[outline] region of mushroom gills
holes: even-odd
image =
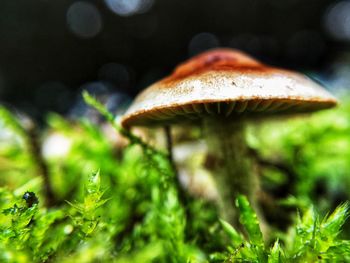
[[[180,121],[184,119],[193,120],[198,120],[204,117],[211,116],[233,117],[234,116],[246,115],[250,116],[251,113],[261,114],[296,113],[300,113],[313,111],[316,108],[320,108],[320,105],[316,103],[304,103],[303,101],[282,99],[254,99],[250,100],[227,101],[204,103],[192,103],[190,104],[157,109],[156,111],[147,113],[147,119],[155,123],[165,121],[172,123]],[[328,105],[324,103],[324,108],[328,108]]]

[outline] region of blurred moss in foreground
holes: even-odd
[[[350,140],[350,106],[314,115],[307,120],[292,119],[285,123],[261,124],[262,129],[251,129],[248,133],[248,140],[261,165],[261,175],[264,182],[264,190],[270,194],[273,205],[279,209],[294,207],[288,214],[291,222],[285,231],[272,223],[271,238],[263,237],[256,215],[243,195],[236,200],[241,215],[240,220],[244,230],[234,228],[219,219],[214,204],[185,195],[179,189],[175,173],[165,154],[149,146],[137,137],[122,129],[114,122],[114,116],[109,113],[93,98],[85,93],[85,97],[91,106],[95,106],[118,131],[130,141],[120,153],[103,132],[102,127],[85,120],[70,122],[56,115],[50,115],[48,119],[49,128],[39,137],[43,139],[54,134],[66,148],[63,152],[55,152],[43,157],[48,168],[49,179],[52,184],[55,199],[52,206],[47,206],[45,200],[44,181],[36,168],[37,164],[28,146],[31,142],[20,121],[3,107],[0,112],[0,169],[1,173],[0,204],[0,262],[251,262],[350,262],[350,231],[341,229],[348,216],[348,203],[343,203],[327,216],[326,213],[349,198],[349,192],[342,190],[350,181],[347,175],[349,166],[350,150],[346,145]],[[277,190],[286,186],[291,187],[281,195]],[[343,198],[335,196],[340,191]],[[290,170],[294,177],[290,178]],[[322,186],[323,190],[315,189]]]

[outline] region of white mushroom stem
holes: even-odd
[[[236,226],[238,222],[238,216],[235,205],[235,199],[240,194],[246,195],[254,208],[256,208],[256,197],[258,185],[258,179],[248,155],[248,150],[244,134],[244,120],[233,121],[218,117],[204,120],[204,131],[208,146],[209,161],[213,176],[216,183],[219,195],[219,207],[222,218]]]

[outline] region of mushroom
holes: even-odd
[[[213,157],[211,164],[213,173],[219,192],[220,198],[219,205],[223,218],[232,223],[237,224],[237,216],[233,203],[238,194],[245,194],[255,208],[256,206],[256,195],[258,188],[258,179],[251,164],[244,134],[244,128],[247,122],[271,115],[309,112],[334,107],[337,103],[335,98],[319,85],[305,76],[295,72],[268,66],[237,50],[225,49],[214,49],[198,55],[179,65],[171,75],[157,82],[140,93],[122,118],[121,123],[126,129],[132,126],[167,125],[174,123],[189,122],[195,125],[202,124],[205,138],[208,145],[209,156]]]

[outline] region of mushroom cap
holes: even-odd
[[[208,117],[233,119],[242,116],[250,117],[255,116],[264,116],[279,113],[291,113],[308,112],[332,107],[337,104],[336,99],[322,87],[304,75],[295,72],[268,66],[237,50],[225,49],[215,49],[203,53],[192,58],[177,67],[171,75],[155,83],[141,92],[136,98],[122,119],[121,123],[125,127],[142,125],[163,124],[189,120],[197,120]]]

